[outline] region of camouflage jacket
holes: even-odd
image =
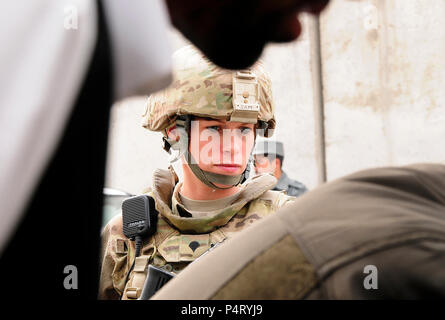
[[[268,174],[257,176],[245,182],[237,200],[231,205],[202,218],[183,217],[182,211],[187,211],[179,201],[176,175],[167,170],[157,169],[153,176],[153,187],[148,189],[146,193],[154,198],[159,215],[156,233],[152,236],[144,239],[141,254],[136,260],[135,266],[129,276],[127,284],[125,282],[128,273],[135,258],[135,243],[126,238],[122,231],[122,215],[116,216],[106,225],[102,233],[102,261],[99,296],[100,299],[133,299],[139,298],[146,276],[148,263],[174,273],[179,272],[214,245],[230,237],[234,233],[241,231],[254,222],[275,211],[286,204],[296,199],[281,192],[271,190],[277,182],[273,176]]]

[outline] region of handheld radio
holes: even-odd
[[[157,224],[158,214],[155,208],[155,203],[152,197],[145,195],[140,195],[123,200],[122,207],[123,233],[128,238],[133,241],[136,240],[136,249],[135,258],[132,265],[129,270],[126,277],[125,283],[128,283],[128,278],[135,264],[136,259],[140,254],[142,246],[142,237],[147,237],[152,235],[156,232]]]
[[[132,197],[123,201],[122,206],[123,232],[125,236],[131,240],[134,240],[138,237],[146,237],[155,233],[157,224],[157,212],[155,208],[155,203],[153,198],[146,195],[141,195],[139,196]]]

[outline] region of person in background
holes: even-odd
[[[271,173],[278,179],[278,183],[274,188],[274,190],[284,190],[288,195],[298,197],[307,191],[306,186],[299,181],[289,178],[282,168],[284,157],[284,147],[282,142],[262,140],[257,142],[253,153],[255,170],[257,174],[266,173]]]

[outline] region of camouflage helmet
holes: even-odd
[[[142,125],[152,131],[162,131],[172,125],[180,115],[189,115],[233,121],[256,123],[258,128],[266,129],[258,132],[260,136],[271,136],[275,127],[274,106],[272,98],[271,81],[264,69],[262,62],[255,63],[250,69],[239,71],[221,69],[208,60],[205,56],[192,46],[186,46],[173,53],[173,82],[171,86],[164,90],[151,95],[147,102]]]

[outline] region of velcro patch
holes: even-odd
[[[116,244],[115,252],[119,254],[127,253],[128,249],[126,241],[123,239],[116,239],[115,246]]]

